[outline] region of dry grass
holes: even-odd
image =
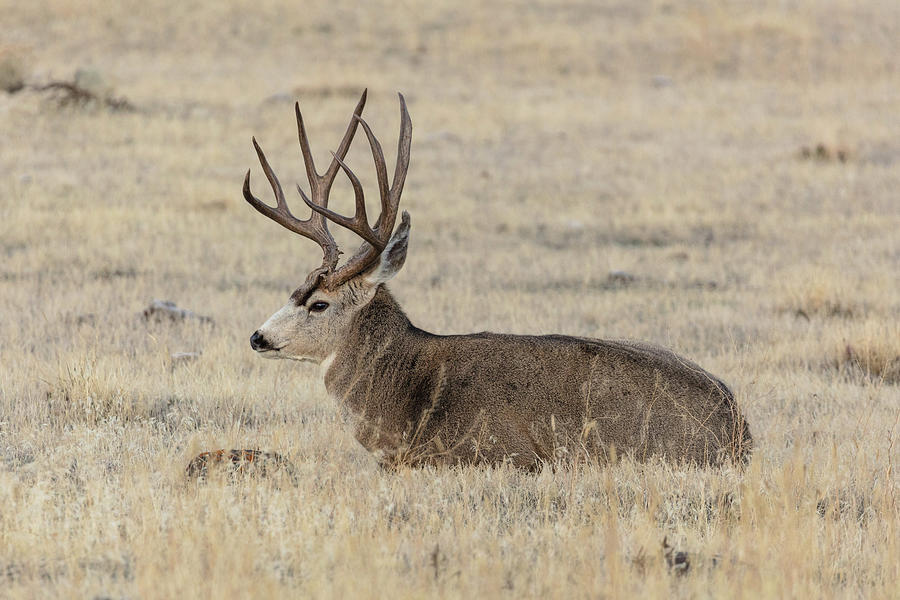
[[[115,113],[99,103],[63,106],[30,86],[0,99],[0,431],[0,595],[7,597],[710,597],[897,597],[900,593],[900,387],[896,378],[900,313],[900,145],[896,133],[900,5],[890,2],[661,3],[417,3],[289,5],[271,0],[192,4],[41,0],[4,6],[3,62],[29,86],[72,80],[81,68],[136,108]],[[263,361],[252,355],[247,338],[318,261],[317,250],[254,213],[239,197],[242,173],[255,162],[249,136],[257,135],[283,181],[302,180],[290,102],[299,94],[319,161],[336,142],[359,90],[370,86],[370,123],[388,141],[397,129],[395,90],[406,92],[414,124],[413,161],[404,201],[413,218],[410,260],[392,288],[416,324],[441,333],[490,330],[640,338],[671,346],[732,383],[758,442],[752,463],[744,474],[626,463],[523,474],[504,468],[382,472],[351,437],[312,367]],[[274,450],[294,464],[296,477],[212,474],[204,485],[185,480],[184,468],[195,453],[220,447]],[[155,298],[172,300],[216,322],[145,321],[140,313]],[[803,160],[801,149],[851,148],[848,160]],[[369,187],[375,182],[364,145],[358,143],[349,156]],[[199,352],[194,360],[173,360],[177,352]],[[335,190],[349,208],[349,184]]]
[[[806,266],[788,271],[783,281],[782,302],[779,307],[783,312],[808,321],[815,317],[823,319],[838,318],[851,322],[877,316],[877,322],[883,325],[893,321],[889,318],[900,310],[900,297],[896,294],[898,281],[894,273],[876,273],[866,272],[846,264],[838,266],[810,268]]]
[[[889,384],[900,384],[900,324],[895,320],[887,323],[883,320],[871,319],[858,324],[855,323],[841,334],[839,341],[832,342],[831,365],[851,375],[859,375]]]

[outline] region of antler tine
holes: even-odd
[[[252,141],[264,172],[272,188],[276,198],[277,206],[273,208],[254,196],[250,188],[250,169],[246,174],[243,186],[243,195],[246,201],[257,211],[288,229],[318,243],[323,251],[323,268],[330,270],[336,266],[339,258],[339,253],[337,245],[327,228],[325,221],[321,218],[302,220],[295,218],[287,205],[281,185],[269,164],[264,153],[254,137]]]
[[[386,165],[381,146],[375,137],[370,127],[366,121],[360,117],[356,118],[362,126],[367,137],[374,159],[379,190],[381,201],[381,213],[374,227],[378,231],[383,216],[387,209],[389,197],[389,191],[387,179]]]
[[[383,248],[384,242],[376,234],[369,225],[366,210],[364,192],[360,181],[348,166],[338,157],[336,153],[332,153],[335,161],[344,171],[350,180],[355,196],[355,212],[352,218],[341,215],[325,207],[316,205],[304,196],[302,197],[306,203],[313,211],[350,230],[361,237],[374,247]]]
[[[315,194],[316,183],[319,177],[316,170],[302,116],[299,105],[299,102],[295,102],[295,111],[297,123],[299,143],[305,167],[307,173],[307,177],[311,187],[311,193]]]
[[[381,199],[382,211],[374,227],[380,238],[386,243],[393,230],[398,212],[400,198],[409,166],[411,139],[411,122],[403,95],[398,94],[400,100],[401,124],[398,146],[397,161],[394,174],[394,178],[390,189],[388,189],[386,164],[381,145],[375,137],[368,124],[363,118],[357,117],[365,132],[371,148],[375,164]]]
[[[328,286],[334,286],[344,282],[366,269],[386,246],[392,234],[398,212],[400,199],[409,165],[412,126],[404,98],[400,93],[401,125],[398,146],[397,164],[392,185],[388,189],[386,164],[381,146],[368,125],[359,115],[354,120],[362,125],[368,139],[375,163],[382,209],[373,230],[365,219],[365,210],[361,187],[356,177],[336,154],[335,159],[347,174],[357,194],[357,211],[352,219],[337,214],[323,207],[310,206],[316,212],[322,214],[332,221],[354,231],[366,241],[352,257],[340,269],[328,276]]]
[[[333,160],[323,177],[327,181],[329,188],[333,181],[339,166],[340,161],[345,158],[354,137],[356,130],[357,119],[360,118],[367,99],[367,87],[363,92],[359,101],[354,111],[347,129],[337,149],[333,154]]]
[[[392,196],[396,197],[394,209],[396,211],[408,171],[410,158],[412,125],[406,104],[405,99],[402,94],[398,94],[401,107],[401,127],[398,145],[397,161],[391,191]]]
[[[333,159],[327,170],[320,176],[316,170],[298,101],[295,105],[295,110],[298,128],[298,137],[310,187],[312,201],[319,206],[327,207],[329,193],[337,172],[340,167],[337,161]],[[367,99],[367,88],[363,92],[354,110],[353,115],[335,154],[335,158],[342,160],[348,151],[356,131],[357,120],[361,115]]]
[[[283,190],[278,180],[270,166],[261,148],[257,142],[254,135],[252,142],[264,172],[273,190],[276,199],[279,212],[283,211],[285,216],[292,217],[291,213],[287,207]],[[249,190],[249,177],[250,171],[248,170],[247,176],[245,182],[245,198]],[[262,204],[262,203],[251,194],[251,196],[256,203]]]

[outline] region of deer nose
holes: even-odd
[[[270,350],[271,346],[261,333],[257,329],[253,334],[250,339],[250,344],[252,349],[259,352],[260,351]]]

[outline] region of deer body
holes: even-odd
[[[251,194],[248,171],[243,195],[254,208],[289,229],[318,242],[323,250],[323,265],[312,271],[286,304],[250,337],[253,349],[267,357],[312,361],[323,365],[326,390],[356,417],[356,438],[384,464],[506,462],[531,469],[545,461],[578,457],[608,457],[612,450],[642,459],[652,456],[702,464],[745,461],[753,440],[728,387],[698,366],[664,349],[638,342],[608,341],[558,335],[522,336],[487,333],[449,336],[434,335],[413,326],[384,285],[404,266],[411,222],[406,211],[395,231],[394,227],[409,160],[411,125],[402,96],[400,141],[393,183],[389,186],[382,148],[361,116],[365,93],[327,171],[319,176],[312,159],[298,105],[296,109],[300,144],[309,179],[311,199],[297,186],[301,196],[313,212],[307,220],[296,219],[288,209],[281,186],[258,145],[254,144],[278,204],[273,209]],[[362,124],[374,156],[382,210],[373,227],[369,225],[361,184],[343,160],[358,126]],[[353,218],[328,210],[328,194],[339,169],[349,177],[357,200]],[[327,226],[329,221],[355,231],[365,242],[342,267],[337,267],[339,252]]]
[[[383,285],[368,305],[358,313],[346,339],[325,371],[326,390],[357,417],[356,438],[384,463],[428,463],[510,462],[526,468],[562,458],[597,455],[604,459],[612,449],[641,458],[663,455],[704,464],[721,462],[724,458],[741,459],[750,442],[749,430],[738,417],[734,399],[724,384],[697,366],[661,348],[633,342],[596,340],[566,336],[523,336],[486,333],[448,336],[434,335],[414,327]]]

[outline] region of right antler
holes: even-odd
[[[297,186],[300,196],[313,211],[309,219],[301,220],[294,217],[287,206],[282,188],[255,139],[253,143],[264,172],[272,187],[278,204],[274,209],[253,196],[250,190],[250,171],[246,175],[243,188],[244,197],[256,210],[288,229],[315,241],[323,248],[323,265],[310,273],[304,285],[297,291],[304,295],[315,287],[323,277],[326,288],[334,288],[363,271],[375,261],[387,244],[393,231],[409,164],[411,139],[411,123],[403,95],[399,94],[401,109],[401,124],[396,167],[392,184],[388,189],[386,164],[380,144],[361,115],[366,99],[365,90],[355,109],[350,123],[327,171],[322,176],[316,172],[298,102],[295,107],[300,145],[310,185],[310,198]],[[355,135],[357,124],[361,124],[366,134],[373,154],[381,199],[381,212],[373,228],[369,224],[366,213],[364,193],[360,182],[343,160]],[[354,190],[356,205],[353,217],[342,216],[328,208],[329,194],[338,170],[342,169],[348,177]],[[353,231],[365,241],[356,254],[339,269],[335,270],[340,252],[334,239],[328,230],[326,219]],[[408,215],[404,211],[403,220],[408,224]]]

